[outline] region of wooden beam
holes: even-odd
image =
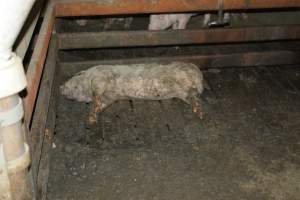
[[[218,0],[57,0],[53,2],[57,5],[55,6],[56,16],[77,16],[100,15],[125,14],[156,13],[173,12],[191,12],[210,11],[218,9]],[[281,8],[300,7],[300,1],[296,0],[250,0],[252,1],[244,0],[224,0],[224,10],[232,10],[237,9],[241,10],[252,9],[260,9]]]

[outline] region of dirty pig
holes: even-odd
[[[170,28],[171,26],[173,30],[180,29],[185,29],[187,24],[192,16],[197,15],[192,13],[188,14],[184,13],[185,14],[156,14],[150,15],[150,22],[148,26],[148,30],[164,30]]]
[[[97,122],[97,114],[117,100],[132,99],[159,100],[174,98],[178,98],[191,105],[193,111],[202,119],[201,99],[199,97],[203,90],[203,77],[202,73],[196,65],[190,63],[174,62],[167,64],[150,63],[144,64],[120,65],[101,65],[93,67],[85,71],[81,71],[65,83],[60,88],[60,92],[69,99],[73,99],[82,102],[92,102],[91,109],[89,115],[89,123],[93,124],[93,123]]]

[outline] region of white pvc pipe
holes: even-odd
[[[7,62],[5,61],[9,60],[12,55],[12,47],[22,27],[35,0],[0,0],[0,67],[2,63],[3,62]]]
[[[0,199],[14,199],[19,200],[28,199],[32,199],[32,191],[29,182],[28,172],[27,168],[30,162],[28,149],[28,145],[24,142],[25,134],[22,128],[23,107],[22,102],[18,94],[26,85],[26,77],[21,59],[12,52],[12,47],[24,23],[35,0],[0,0],[0,134],[1,140],[0,146],[3,150],[4,155],[6,163],[4,163],[7,167],[9,175],[9,182],[10,187],[0,188],[0,193],[3,193],[11,195],[2,198],[0,194]],[[8,166],[14,166],[10,170]]]

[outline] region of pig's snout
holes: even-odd
[[[65,85],[61,85],[59,88],[60,93],[65,96],[69,98],[74,98],[70,89]]]

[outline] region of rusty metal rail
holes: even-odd
[[[35,104],[42,73],[43,71],[45,60],[47,55],[48,47],[53,29],[54,25],[55,17],[53,9],[53,5],[50,4],[45,14],[43,23],[41,28],[39,34],[35,48],[26,73],[28,85],[27,88],[27,95],[24,99],[25,121],[27,122],[27,126],[29,126]]]
[[[56,37],[57,36],[53,35],[50,41],[49,48],[46,61],[41,80],[40,87],[37,97],[35,108],[35,113],[33,116],[31,129],[30,134],[30,144],[32,145],[31,150],[32,154],[31,155],[32,165],[31,169],[33,177],[35,181],[35,185],[38,185],[37,182],[40,181],[44,184],[43,182],[47,180],[47,170],[43,169],[43,160],[42,156],[43,151],[47,149],[47,144],[51,143],[52,139],[51,134],[54,132],[47,132],[46,128],[46,124],[49,116],[50,104],[53,104],[53,98],[55,98],[53,94],[54,82],[56,66],[56,56],[57,52],[56,43]],[[40,186],[35,190],[38,191],[38,195],[41,195],[42,189],[45,190],[45,188]],[[42,199],[41,197],[36,199]]]
[[[56,0],[55,3],[56,4],[55,9],[56,16],[71,16],[94,15],[126,14],[148,13],[171,12],[184,12],[201,11],[218,10],[218,0]],[[224,10],[231,10],[235,9],[246,10],[246,9],[279,8],[300,7],[300,1],[298,0],[237,0],[224,0]]]
[[[300,39],[300,25],[292,25],[290,26],[255,27],[242,28],[222,29],[189,30],[158,31],[120,31],[98,32],[68,33],[64,33],[58,34],[58,49],[71,49],[92,48],[115,47],[142,46],[174,45],[195,44],[224,43],[251,42],[263,41],[286,40]]]

